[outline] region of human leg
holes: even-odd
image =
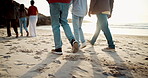
[[[85,41],[85,39],[82,28],[83,17],[79,17],[79,31],[81,43],[84,43]]]
[[[35,37],[37,34],[36,29],[37,19],[38,21],[38,16],[36,15],[34,16],[33,17],[33,23],[34,35]]]
[[[29,26],[29,30],[30,34],[29,32],[30,36],[33,36],[33,31],[32,22],[32,18],[33,17],[29,16],[29,23],[28,28]]]
[[[29,34],[27,27],[27,18],[25,16],[23,19],[23,26],[27,34],[26,36],[30,35]]]
[[[67,17],[68,15],[69,5],[71,4],[64,3],[60,3],[60,21],[61,25],[63,28],[66,35],[66,36],[70,42],[73,48],[73,51],[72,52],[74,53],[78,51],[79,50],[79,46],[78,48],[79,44],[75,39],[71,31],[71,29],[68,23]]]
[[[50,6],[51,22],[52,28],[54,38],[55,48],[56,49],[62,48],[62,44],[60,30],[60,23],[59,19],[60,15],[60,5],[57,3],[51,3]]]
[[[16,19],[12,20],[11,19],[11,24],[13,28],[15,33],[16,33],[16,39],[18,36],[18,29],[17,28],[19,24],[18,23]]]
[[[75,15],[72,15],[72,21],[74,33],[75,38],[80,44],[80,41],[79,38],[80,40],[79,35],[79,17]]]
[[[108,19],[107,21],[108,18],[106,14],[98,14],[97,16],[99,20],[99,23],[101,27],[102,32],[103,31],[108,43],[108,47],[111,48],[113,48],[114,50],[115,46],[116,45],[114,45],[111,33],[108,27]]]
[[[10,27],[11,29],[11,24],[10,20],[6,20],[7,30],[7,36],[10,37],[11,35],[11,30]]]
[[[82,26],[83,18],[85,17],[79,17],[79,29],[78,27],[79,31],[78,29],[79,33],[79,37],[81,38],[79,38],[81,42],[81,48],[82,48],[86,47],[86,43],[85,38],[83,33]]]
[[[19,21],[20,31],[22,37],[23,35],[22,25],[23,23],[22,18],[20,18]]]
[[[61,25],[63,28],[66,36],[71,43],[72,39],[74,39],[74,37],[72,33],[71,29],[68,23],[68,19],[67,21],[69,7],[70,4],[66,3],[60,3],[60,21]]]
[[[100,33],[101,28],[100,27],[99,19],[97,19],[97,22],[96,29],[95,33],[90,41],[90,45],[91,43],[93,46],[96,41],[98,37],[98,36]]]
[[[37,20],[37,16],[29,16],[29,31],[31,36],[34,37],[36,36],[36,26]]]

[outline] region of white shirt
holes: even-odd
[[[77,16],[84,17],[87,13],[87,0],[72,0],[72,14],[73,14]]]

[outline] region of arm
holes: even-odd
[[[36,14],[38,14],[38,10],[36,6]]]
[[[16,13],[15,11],[16,15],[15,13],[16,16],[17,21],[18,20],[20,16],[20,12],[17,6],[15,5],[14,6]]]
[[[74,1],[75,0],[71,0],[71,5]]]
[[[111,17],[112,13],[114,0],[110,0],[110,14],[109,19]]]
[[[91,0],[90,5],[89,11],[88,14],[90,17],[92,13],[92,11],[96,2],[96,0]]]
[[[50,0],[45,0],[49,3]]]
[[[28,16],[30,16],[30,8],[29,6],[28,12]]]
[[[28,10],[25,9],[25,13],[27,17],[28,15]]]

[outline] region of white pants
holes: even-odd
[[[36,35],[36,25],[38,18],[38,16],[36,15],[31,15],[33,16],[29,16],[29,30],[30,36],[35,37]]]

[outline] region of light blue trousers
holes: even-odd
[[[24,17],[19,19],[20,28],[20,32],[22,35],[23,31],[23,26],[26,32],[28,31],[27,26],[27,19],[28,18]]]
[[[85,40],[83,32],[81,27],[82,27],[83,18],[85,17],[80,17],[73,14],[72,13],[72,17],[73,27],[75,39],[80,43],[80,42],[83,43],[85,42]]]
[[[68,16],[68,12],[70,4],[71,3],[50,3],[49,6],[50,4],[50,9],[51,19],[52,29],[54,37],[55,47],[55,49],[62,48],[62,43],[60,31],[60,27],[61,25],[64,30],[66,36],[71,43],[72,39],[74,39],[74,37],[71,31],[71,29],[68,23],[67,16]]]
[[[113,41],[111,33],[108,27],[108,19],[107,21],[108,18],[106,14],[98,14],[96,15],[98,19],[97,21],[96,30],[94,35],[91,40],[91,44],[94,45],[94,43],[95,43],[100,32],[100,30],[102,30],[106,38],[108,43],[108,47],[111,48],[115,48],[114,42]]]

